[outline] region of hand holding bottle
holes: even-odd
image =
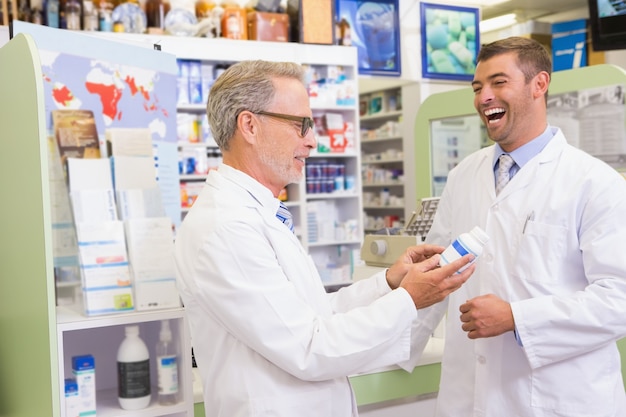
[[[413,264],[423,261],[435,255],[443,252],[445,248],[442,246],[427,244],[421,244],[408,247],[405,251],[387,271],[386,276],[387,282],[391,289],[395,289],[399,286],[402,280]]]
[[[473,260],[473,255],[466,255],[444,266],[439,267],[440,255],[435,255],[421,262],[411,265],[400,285],[400,287],[404,288],[411,296],[417,309],[428,307],[445,299],[448,295],[462,286],[472,274],[476,267],[474,263],[459,273],[458,271]]]

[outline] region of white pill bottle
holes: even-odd
[[[478,259],[478,257],[482,254],[484,246],[488,241],[489,237],[480,227],[476,226],[471,231],[462,234],[448,246],[441,256],[439,265],[442,266],[446,265],[468,254],[472,254],[475,258],[470,262],[457,271],[457,274],[462,272]]]

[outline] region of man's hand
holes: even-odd
[[[412,264],[399,286],[408,291],[412,298],[417,309],[425,308],[443,300],[451,293],[460,287],[471,276],[475,269],[476,265],[471,265],[461,273],[457,274],[457,271],[473,259],[472,255],[467,255],[449,264],[442,267],[438,267],[440,256],[436,255],[429,258],[419,263]]]
[[[461,305],[459,309],[461,313],[460,319],[462,323],[462,329],[467,332],[469,339],[485,338],[496,336],[515,329],[514,320],[511,307],[509,303],[492,294],[487,294],[472,299]]]
[[[442,253],[445,249],[443,246],[424,244],[419,245],[409,246],[405,251],[387,271],[386,276],[387,282],[391,289],[396,289],[400,284],[412,265],[415,263],[421,262],[433,256],[433,255]]]

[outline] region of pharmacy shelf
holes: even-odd
[[[393,111],[382,111],[378,113],[362,115],[360,118],[361,123],[378,122],[382,122],[392,120],[397,120],[401,118],[403,114],[402,110],[395,110]],[[399,88],[395,88],[387,91],[391,92],[399,91]]]
[[[80,304],[75,304],[70,306],[59,306],[56,308],[57,324],[57,330],[61,332],[118,325],[127,325],[140,323],[146,321],[177,319],[183,317],[184,311],[183,307],[149,311],[133,311],[125,313],[112,314],[96,316],[85,316],[82,311]]]
[[[149,406],[140,410],[121,410],[117,398],[117,390],[113,389],[106,389],[104,390],[98,390],[97,394],[99,398],[97,412],[97,417],[151,417],[166,416],[185,415],[186,409],[185,405],[181,402],[173,405],[159,405],[154,394]],[[158,386],[154,385],[150,388],[152,393],[158,392]]]
[[[96,364],[95,368],[96,380],[96,406],[98,416],[135,417],[149,417],[178,415],[192,417],[190,410],[193,402],[191,350],[190,337],[183,308],[138,312],[123,313],[105,316],[83,318],[78,311],[57,306],[59,324],[57,326],[58,354],[57,362],[62,372],[59,384],[64,384],[63,374],[72,375],[71,358],[88,352],[94,356]],[[121,409],[117,399],[117,351],[125,336],[125,328],[129,325],[139,325],[141,338],[148,348],[150,357],[151,403],[146,409],[128,411]],[[156,363],[156,346],[162,319],[169,321],[174,343],[178,352],[179,398],[177,404],[165,406],[158,404],[158,385]],[[64,414],[64,398],[61,399],[62,409],[61,416],[69,417]]]
[[[48,170],[48,142],[42,70],[39,51],[32,35],[17,34],[11,41],[0,49],[0,62],[10,62],[0,78],[0,92],[3,97],[22,97],[18,101],[0,103],[0,124],[6,139],[3,143],[4,151],[0,156],[0,166],[9,171],[20,169],[31,174],[18,183],[8,175],[0,176],[1,189],[15,196],[19,190],[29,189],[22,195],[21,204],[7,205],[3,208],[3,245],[5,257],[0,267],[1,275],[12,279],[0,280],[0,315],[11,318],[11,325],[4,327],[3,341],[0,345],[0,353],[3,358],[11,358],[2,369],[3,388],[2,407],[13,416],[43,416],[66,417],[64,387],[65,378],[72,377],[71,358],[78,355],[92,354],[95,359],[97,414],[103,417],[192,417],[194,409],[191,370],[191,349],[187,322],[182,308],[85,317],[81,306],[56,306],[56,291],[63,288],[77,288],[65,284],[56,288],[54,270],[54,240],[50,174]],[[179,404],[161,407],[156,401],[157,372],[155,360],[150,363],[154,402],[144,410],[124,411],[116,403],[117,377],[116,352],[124,336],[124,326],[131,324],[139,326],[141,334],[153,358],[162,320],[170,320],[174,342],[179,351]],[[174,67],[175,63],[170,56],[154,52],[152,56],[165,66]],[[59,36],[69,35],[68,31],[59,31]]]
[[[412,203],[406,199],[411,193],[407,191],[406,177],[405,128],[403,120],[406,107],[401,98],[410,96],[403,91],[404,86],[394,86],[385,89],[369,91],[360,95],[360,114],[362,160],[362,189],[364,196],[365,233],[370,233],[398,223],[404,223],[410,210],[406,207]],[[381,200],[390,198],[401,203],[396,206],[383,204]]]

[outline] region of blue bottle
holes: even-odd
[[[59,0],[47,0],[45,7],[45,20],[47,26],[55,28],[59,28]]]

